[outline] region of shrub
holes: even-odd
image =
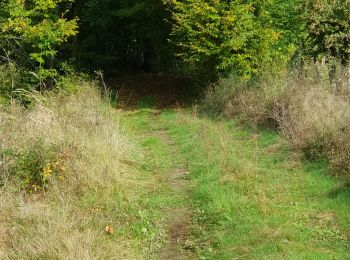
[[[303,85],[295,86],[285,90],[283,94],[279,96],[274,108],[274,118],[278,121],[280,130],[282,134],[289,142],[292,147],[303,151],[306,157],[310,159],[324,158],[329,160],[333,173],[340,177],[345,178],[348,182],[350,179],[350,142],[349,138],[350,128],[350,107],[349,98],[346,94],[338,95],[323,86],[307,84],[309,85]]]
[[[5,160],[13,162],[7,170],[9,172],[8,176],[13,177],[17,179],[21,188],[31,193],[41,191],[44,189],[48,188],[49,182],[53,177],[64,178],[65,166],[64,167],[65,162],[59,152],[58,147],[48,147],[39,141],[31,146],[25,147],[24,151],[16,152],[9,150],[3,152],[3,158],[7,157]]]
[[[0,65],[0,105],[3,104],[5,105],[9,103],[11,99],[15,99],[22,104],[29,105],[32,101],[31,95],[27,95],[38,89],[38,80],[37,75],[17,66],[17,65],[11,62]],[[62,92],[62,90],[67,93],[76,93],[78,89],[77,88],[81,82],[83,84],[88,81],[88,76],[76,72],[73,67],[63,63],[61,68],[60,75],[56,77],[55,82],[55,89],[50,90],[57,92],[57,90]]]
[[[349,139],[350,133],[350,126],[347,127],[337,138],[333,140],[332,146],[328,147],[326,156],[330,162],[334,174],[348,182],[350,181],[350,137]]]
[[[235,98],[235,95],[244,88],[244,82],[237,78],[232,76],[229,78],[222,78],[215,84],[209,87],[205,94],[204,98],[201,103],[200,109],[207,114],[216,116],[220,115],[224,115],[227,106],[230,101]]]
[[[58,55],[59,48],[62,44],[68,41],[69,37],[73,36],[77,34],[77,18],[69,19],[66,18],[68,10],[72,3],[70,0],[61,0],[47,1],[33,0],[28,2],[12,0],[8,0],[6,4],[0,6],[3,16],[0,20],[0,29],[2,36],[0,39],[0,43],[3,47],[1,51],[7,55],[23,68],[31,69],[36,68],[36,75],[40,84],[47,87],[48,79],[57,76],[57,72],[54,67],[54,58]],[[31,60],[29,63],[28,58]]]
[[[304,150],[311,150],[315,147],[326,147],[345,129],[350,118],[350,106],[344,97],[335,95],[330,92],[321,86],[315,85],[305,84],[305,82],[300,82],[293,86],[289,86],[276,100],[274,111],[274,119],[278,122],[280,131],[290,142],[295,147]]]
[[[22,85],[20,84],[21,80],[21,74],[15,64],[11,63],[7,63],[7,64],[0,65],[0,95],[3,99],[5,103],[5,99],[8,99],[7,100],[12,97],[15,92],[18,88],[22,88]]]

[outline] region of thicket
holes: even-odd
[[[294,1],[282,1],[278,3],[272,1],[192,1],[188,0],[182,1],[173,0],[169,4],[172,14],[173,25],[172,30],[173,41],[177,48],[177,54],[196,72],[210,80],[214,80],[221,75],[226,75],[232,72],[244,78],[249,78],[268,68],[274,67],[271,70],[279,70],[280,66],[284,66],[294,49],[293,42],[286,42],[285,38],[291,35],[284,34],[284,30],[291,32],[288,28],[281,28],[278,24],[280,18],[275,15],[277,4],[288,4],[289,8],[294,5]]]
[[[31,72],[27,77],[26,81],[37,81],[40,87],[52,88],[53,82],[48,81],[53,79],[57,76],[57,72],[55,64],[59,48],[63,43],[67,42],[68,38],[77,34],[77,18],[69,19],[65,17],[71,5],[72,0],[55,0],[45,1],[35,0],[25,1],[9,0],[4,2],[0,6],[0,10],[1,14],[0,25],[1,34],[0,39],[0,44],[2,51],[2,60],[5,65],[16,66],[19,70],[26,69]]]

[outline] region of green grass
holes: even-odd
[[[188,111],[163,111],[158,117],[153,110],[141,110],[128,115],[136,135],[141,136],[140,142],[147,152],[148,156],[142,170],[147,178],[158,178],[157,185],[143,197],[144,206],[149,212],[153,230],[164,228],[161,223],[167,207],[177,204],[185,203],[193,209],[190,240],[197,256],[203,259],[350,259],[348,235],[350,230],[350,191],[342,188],[334,177],[329,174],[326,163],[321,161],[312,163],[301,161],[299,157],[285,148],[276,133],[262,129],[250,129],[237,126],[234,122],[220,121],[194,117]],[[171,199],[166,174],[180,162],[185,163],[190,172],[190,178],[195,184],[191,192],[191,198],[187,200]],[[165,131],[171,140],[170,144],[159,135],[159,131]],[[167,237],[162,233],[162,239]]]
[[[188,226],[190,233],[185,245],[191,251],[194,259],[350,259],[349,240],[350,225],[349,212],[350,191],[329,174],[328,165],[325,161],[306,162],[284,146],[277,133],[264,129],[245,128],[231,120],[216,120],[194,116],[196,112],[183,109],[158,110],[146,108],[118,113],[103,102],[94,88],[88,85],[73,97],[62,95],[47,97],[47,102],[39,103],[29,110],[24,111],[16,106],[9,107],[9,112],[4,111],[2,133],[9,141],[7,149],[17,150],[25,148],[36,138],[42,137],[50,145],[56,143],[66,147],[65,154],[66,178],[54,180],[44,193],[24,195],[10,179],[0,190],[2,204],[0,212],[0,258],[31,259],[55,259],[59,258],[80,259],[159,259],[167,253],[177,250],[173,237],[168,234],[171,230],[176,234],[174,227],[186,232]],[[32,160],[19,168],[26,169],[30,166],[35,166],[34,173],[41,169]],[[6,171],[11,164],[12,158],[0,166]],[[46,153],[45,147],[37,150]],[[6,150],[1,157],[8,156]]]
[[[133,222],[131,229],[134,230],[133,237],[139,244],[146,259],[151,258],[157,258],[157,254],[165,244],[167,239],[167,233],[165,229],[165,225],[168,209],[184,203],[181,196],[177,197],[172,196],[172,192],[169,182],[170,172],[182,161],[182,154],[174,150],[174,147],[170,145],[171,140],[158,120],[154,110],[145,108],[129,113],[124,118],[126,122],[124,122],[127,126],[139,147],[142,152],[142,158],[135,158],[138,162],[136,165],[138,169],[138,179],[145,183],[143,194],[138,198],[139,203],[138,220]]]

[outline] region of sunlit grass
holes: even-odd
[[[64,179],[54,178],[50,173],[48,185],[44,190],[27,194],[20,190],[10,173],[11,163],[0,165],[8,173],[3,176],[4,185],[1,189],[0,234],[0,258],[97,259],[159,259],[159,252],[166,246],[168,234],[166,219],[170,209],[183,206],[191,210],[190,236],[186,242],[188,249],[196,259],[346,259],[350,257],[348,242],[350,229],[349,190],[338,183],[337,179],[328,173],[328,165],[325,161],[305,162],[300,155],[287,149],[283,142],[275,132],[264,129],[246,128],[231,120],[217,120],[197,117],[194,111],[175,109],[164,110],[140,109],[133,111],[117,112],[101,99],[95,90],[87,86],[73,96],[62,95],[46,97],[30,110],[22,110],[16,105],[1,113],[3,144],[12,149],[21,149],[37,139],[41,140],[44,147],[65,147],[70,155],[64,158]],[[181,188],[175,196],[169,181],[172,171],[181,166],[188,171],[188,186]],[[42,169],[48,174],[46,163]]]
[[[235,258],[260,259],[343,259],[349,258],[348,236],[350,229],[350,222],[348,218],[350,212],[349,205],[350,191],[341,189],[336,179],[328,174],[327,164],[323,162],[310,163],[301,161],[298,155],[286,150],[276,134],[267,130],[239,128],[233,123],[194,118],[185,112],[177,113],[167,112],[162,114],[162,121],[177,144],[181,146],[183,156],[187,158],[192,177],[197,183],[193,191],[193,203],[195,208],[193,217],[192,238],[199,255],[211,259],[231,259]]]

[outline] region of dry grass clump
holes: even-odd
[[[80,82],[81,86],[76,94],[68,95],[61,93],[44,96],[37,94],[30,94],[30,98],[34,100],[32,108],[26,109],[14,102],[10,106],[0,108],[0,258],[7,259],[136,259],[128,239],[119,237],[111,233],[107,235],[104,229],[108,225],[118,228],[124,220],[126,214],[122,202],[132,191],[130,185],[133,177],[121,162],[130,152],[131,147],[119,126],[117,113],[100,96],[96,88],[85,82]]]
[[[324,149],[331,147],[349,125],[350,121],[350,104],[345,97],[335,95],[325,88],[315,85],[300,85],[296,86],[290,86],[277,98],[273,112],[274,117],[278,123],[280,131],[289,141],[294,148],[300,149],[312,157],[319,155],[316,153],[323,153]]]
[[[230,78],[221,78],[217,84],[210,86],[206,92],[201,104],[200,109],[204,112],[210,115],[221,115],[225,113],[225,109],[228,103],[243,89],[245,85],[243,81],[240,80],[233,76],[230,76]]]
[[[327,157],[329,160],[333,169],[333,172],[338,176],[343,179],[347,182],[349,182],[350,178],[350,126],[346,126],[348,127],[333,141],[332,146],[328,147],[327,152]]]
[[[346,90],[336,91],[332,88],[319,82],[316,84],[304,80],[303,82],[294,82],[294,85],[290,84],[276,100],[273,115],[279,126],[281,133],[289,142],[293,148],[303,151],[306,157],[310,159],[324,158],[329,161],[334,174],[348,182],[350,178],[350,101],[349,96]]]
[[[230,118],[235,117],[239,118],[243,123],[251,123],[255,125],[260,124],[267,124],[271,122],[271,111],[276,97],[283,87],[283,83],[279,78],[267,76],[261,79],[254,81],[246,81],[233,76],[228,77],[230,78],[223,78],[215,85],[209,88],[204,97],[201,108],[205,113],[217,116],[222,115]]]

